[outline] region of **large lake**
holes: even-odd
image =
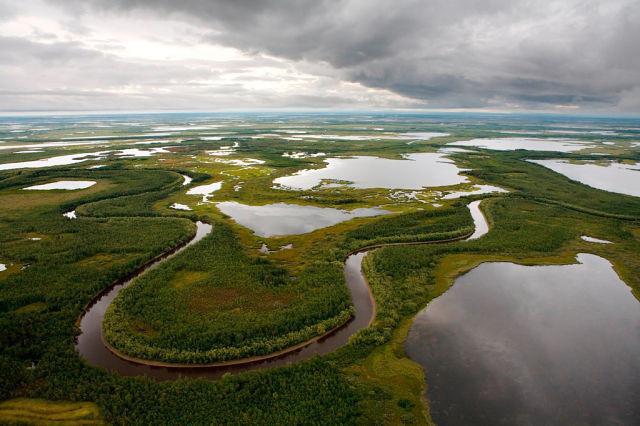
[[[309,190],[319,185],[324,181],[333,181],[350,182],[350,186],[357,188],[376,188],[420,190],[424,187],[433,187],[454,185],[467,182],[467,179],[459,174],[461,170],[449,159],[442,153],[418,153],[405,155],[403,159],[390,159],[367,156],[359,156],[348,158],[329,158],[325,160],[325,168],[302,170],[292,175],[276,178],[274,183],[290,188],[300,190]]]
[[[550,266],[525,266],[508,263],[485,263],[457,279],[452,288],[434,301],[418,315],[406,341],[407,354],[425,368],[432,416],[438,425],[489,424],[561,425],[576,424],[640,424],[640,305],[617,275],[608,261],[592,254],[578,254],[579,264]]]
[[[592,162],[571,163],[565,160],[553,159],[547,160],[529,160],[532,162],[546,167],[554,171],[562,174],[571,179],[596,188],[608,191],[640,197],[640,163],[630,164],[625,164],[613,162],[605,164],[600,164]]]

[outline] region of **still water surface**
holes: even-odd
[[[521,150],[540,151],[571,152],[593,147],[593,145],[584,141],[559,138],[526,138],[489,138],[475,139],[450,143],[449,145],[484,148],[487,149],[505,151],[523,149]]]
[[[381,215],[389,213],[386,209],[374,208],[360,208],[352,210],[343,210],[332,208],[324,208],[283,203],[279,203],[257,206],[248,205],[235,202],[221,202],[216,204],[219,210],[231,217],[238,223],[252,230],[257,236],[266,237],[300,234],[309,232],[358,217],[368,217]]]
[[[350,182],[350,186],[357,188],[377,188],[418,190],[427,187],[449,186],[467,182],[467,179],[459,174],[461,170],[449,159],[442,153],[419,153],[405,155],[403,159],[390,159],[367,156],[360,156],[349,158],[329,158],[325,160],[325,168],[302,170],[292,175],[275,178],[274,183],[289,188],[299,190],[309,190],[319,185],[324,181],[343,181]]]
[[[406,342],[407,354],[425,368],[432,416],[438,425],[487,424],[594,424],[640,424],[640,365],[640,305],[606,259],[590,254],[578,254],[578,264],[550,266],[524,266],[511,263],[485,263],[457,279],[453,287],[434,301],[417,316]]]
[[[74,180],[72,181],[58,181],[52,182],[45,184],[36,185],[24,188],[24,190],[72,190],[85,189],[91,187],[97,183],[94,181],[88,181]]]
[[[640,163],[630,164],[626,164],[614,162],[604,164],[591,162],[571,163],[565,160],[553,159],[547,160],[529,160],[532,162],[546,167],[571,179],[582,183],[589,186],[607,191],[640,197]]]

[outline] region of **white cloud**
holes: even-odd
[[[271,1],[223,0],[109,0],[31,0],[20,3],[0,1],[0,109],[209,109],[287,107],[379,108],[399,107],[568,110],[589,111],[640,111],[640,3],[633,0],[552,0],[544,3],[521,0],[437,0],[426,2],[415,0],[275,0]]]

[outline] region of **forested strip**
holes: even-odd
[[[473,232],[474,227],[472,218],[464,202],[460,201],[450,207],[438,209],[416,211],[404,214],[399,214],[380,218],[346,233],[344,240],[340,247],[343,254],[365,247],[388,244],[425,242],[452,239],[465,236]]]
[[[128,355],[145,359],[184,363],[209,363],[271,353],[310,339],[346,322],[352,314],[349,294],[342,275],[342,265],[338,263],[319,262],[310,266],[295,277],[265,259],[248,257],[244,252],[231,228],[222,222],[216,222],[211,234],[173,259],[141,277],[116,298],[107,313],[104,324],[105,337],[112,346]]]

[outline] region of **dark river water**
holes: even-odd
[[[375,305],[367,284],[361,270],[362,261],[368,252],[354,253],[347,257],[344,266],[345,277],[354,308],[354,314],[351,320],[330,334],[303,347],[266,359],[237,365],[178,367],[145,365],[120,358],[106,347],[102,339],[102,324],[107,308],[122,289],[130,285],[135,278],[174,256],[178,255],[189,246],[195,244],[210,233],[212,228],[209,224],[198,222],[196,235],[188,244],[169,255],[154,262],[131,277],[109,288],[90,305],[80,321],[80,334],[77,339],[76,348],[85,361],[94,366],[101,367],[125,376],[146,376],[161,380],[173,380],[183,378],[206,378],[213,379],[221,377],[223,374],[263,368],[289,365],[319,355],[327,354],[347,344],[351,336],[371,323],[375,315]]]
[[[425,368],[432,417],[438,425],[495,424],[550,425],[567,425],[640,424],[640,305],[606,259],[590,254],[579,254],[580,264],[552,266],[523,266],[510,263],[485,263],[457,279],[453,287],[419,314],[406,341],[407,354]]]

